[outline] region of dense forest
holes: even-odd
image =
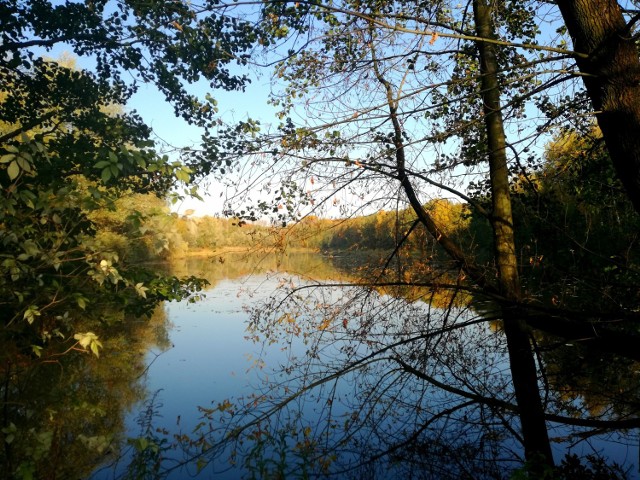
[[[617,434],[629,445],[640,424],[638,370],[640,283],[640,61],[638,33],[640,3],[635,0],[301,1],[55,1],[0,0],[0,369],[0,476],[19,479],[87,477],[114,443],[104,432],[108,423],[122,424],[122,412],[140,398],[136,378],[144,368],[139,352],[152,342],[169,345],[161,327],[163,301],[198,301],[207,279],[176,275],[162,262],[195,252],[213,255],[230,248],[282,251],[304,248],[339,257],[362,251],[376,254],[334,286],[321,279],[304,287],[290,282],[253,311],[247,330],[252,340],[290,348],[295,337],[305,346],[264,387],[264,395],[203,410],[202,429],[175,444],[198,469],[243,455],[257,465],[276,449],[286,450],[306,466],[281,461],[281,476],[377,477],[392,469],[396,478],[620,478],[629,473],[595,455],[578,458],[552,449],[556,440],[579,443],[599,435]],[[152,86],[181,119],[202,133],[200,143],[178,147],[165,143],[128,103],[143,85]],[[229,119],[215,96],[222,91],[240,91],[264,80],[268,118]],[[171,204],[203,194],[198,188],[214,178],[229,188],[223,218],[172,214]],[[136,478],[160,478],[182,465],[165,465],[151,428],[135,440],[138,455],[128,472]],[[294,405],[306,398],[322,412],[325,426],[312,425]],[[99,417],[76,439],[64,434],[64,424]],[[71,393],[63,411],[46,407],[46,392]],[[339,382],[355,385],[359,394],[337,398]],[[130,353],[120,359],[108,346],[120,343]],[[77,467],[64,462],[69,450],[79,451]],[[31,406],[22,396],[32,390],[43,402]],[[95,386],[86,377],[90,371],[105,382]],[[334,401],[348,413],[335,420]],[[50,366],[74,375],[50,375]],[[62,47],[72,54],[51,58]],[[130,375],[110,377],[109,368]],[[268,468],[258,476],[276,477]]]

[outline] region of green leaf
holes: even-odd
[[[94,340],[98,338],[93,332],[89,332],[85,333],[78,333],[74,335],[74,339],[77,340],[81,347],[85,348],[89,346],[90,343]]]
[[[190,176],[185,170],[181,169],[175,172],[176,178],[181,181],[185,183],[188,183],[190,179]]]
[[[37,306],[33,305],[30,305],[26,310],[23,315],[23,317],[30,325],[34,322],[36,317],[40,316],[41,314]]]
[[[112,176],[110,168],[106,168],[102,170],[101,177],[102,181],[106,183],[107,182],[111,179]]]
[[[31,172],[31,164],[23,157],[17,157],[16,160],[20,168],[26,172]]]
[[[13,180],[18,177],[19,173],[20,173],[20,169],[17,162],[15,160],[11,162],[11,163],[7,169],[7,172],[10,179]]]
[[[9,425],[1,429],[0,430],[5,436],[4,439],[5,443],[10,444],[12,443],[15,438],[15,434],[19,431],[18,430],[16,426],[13,422],[10,422]]]
[[[11,154],[6,154],[1,157],[0,158],[0,163],[8,163],[14,159],[16,158],[16,154],[10,153]]]
[[[98,199],[102,198],[102,194],[98,188],[91,186],[89,186],[88,189],[89,192],[94,199]]]
[[[99,348],[103,347],[102,343],[98,340],[98,336],[91,332],[84,333],[78,333],[74,335],[74,338],[82,348],[86,349],[89,348],[93,354],[97,357],[99,357]]]
[[[81,295],[77,295],[76,298],[76,302],[79,307],[83,310],[86,308],[87,303],[87,299]]]
[[[133,439],[129,439],[128,442],[129,443],[135,447],[135,448],[138,452],[142,452],[147,449],[149,445],[149,441],[148,439],[143,437]]]
[[[102,169],[110,165],[111,162],[110,162],[106,160],[101,160],[94,165],[94,168]]]

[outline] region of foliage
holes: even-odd
[[[604,480],[620,480],[628,478],[628,474],[617,464],[611,465],[607,465],[603,459],[593,455],[587,455],[584,463],[576,454],[567,454],[562,460],[560,465],[554,469],[546,469],[542,476],[535,472],[532,462],[527,462],[523,468],[516,471],[511,478],[513,480],[525,480],[531,478],[553,480],[571,480],[575,479]]]
[[[216,113],[210,102],[202,102],[186,91],[185,85],[205,78],[213,88],[241,88],[249,79],[231,73],[227,68],[228,63],[245,63],[249,55],[241,53],[251,39],[250,24],[213,13],[200,17],[188,4],[121,2],[72,3],[3,1],[1,7],[6,21],[3,26],[3,41],[1,46],[3,75],[13,76],[19,72],[31,72],[9,94],[12,101],[2,116],[2,120],[23,125],[40,124],[49,102],[54,102],[65,115],[71,115],[81,106],[85,107],[81,118],[105,122],[97,112],[100,99],[108,98],[113,103],[123,105],[138,85],[124,81],[130,74],[138,79],[156,84],[174,106],[177,114],[188,120],[204,125]],[[68,45],[78,56],[93,56],[96,66],[92,74],[67,72],[53,86],[47,77],[54,67],[40,59],[33,47],[49,49],[57,45]],[[215,6],[215,2],[206,2],[200,6],[202,12]],[[20,108],[20,98],[27,99],[30,109]],[[52,92],[52,86],[61,90]]]
[[[150,139],[151,131],[136,113],[121,108],[137,89],[137,80],[155,83],[183,118],[202,127],[212,120],[216,110],[213,98],[201,101],[188,93],[184,83],[205,79],[214,87],[241,88],[248,79],[232,74],[223,66],[230,62],[244,63],[241,51],[246,47],[248,24],[212,14],[200,18],[186,5],[158,3],[143,5],[133,2],[64,3],[42,2],[2,2],[3,19],[0,70],[2,80],[0,90],[0,182],[3,192],[0,202],[0,279],[3,340],[14,339],[23,351],[36,351],[56,336],[68,338],[81,317],[114,321],[113,315],[105,313],[106,304],[118,304],[125,311],[148,315],[159,300],[183,298],[203,284],[193,279],[182,282],[136,267],[132,261],[153,259],[170,249],[181,249],[178,236],[166,224],[166,206],[150,196],[165,197],[176,185],[189,183],[195,176],[216,166],[192,161],[190,167],[158,153]],[[59,63],[39,55],[56,46],[63,46],[82,56],[92,55],[96,67],[78,69],[68,57]]]
[[[561,132],[546,148],[546,164],[531,178],[521,180],[514,185],[514,197],[518,236],[518,247],[523,256],[521,261],[524,282],[531,295],[571,309],[592,308],[605,312],[628,308],[633,310],[638,300],[634,292],[639,279],[636,272],[640,259],[635,245],[640,221],[616,176],[598,129],[583,134],[569,130]]]
[[[96,226],[96,241],[101,249],[114,251],[120,260],[136,263],[165,259],[183,254],[187,248],[186,242],[178,231],[175,218],[170,214],[169,206],[166,201],[152,194],[137,194],[133,193],[124,195],[117,199],[110,208],[103,209],[89,212],[89,217]]]
[[[6,165],[1,215],[2,259],[1,266],[3,339],[14,338],[24,350],[48,342],[56,335],[66,337],[73,328],[73,323],[82,317],[101,318],[104,303],[119,303],[127,311],[150,313],[157,301],[167,298],[181,298],[184,292],[171,280],[163,280],[151,273],[119,263],[121,259],[112,245],[105,245],[97,231],[97,225],[90,213],[115,206],[114,200],[132,190],[144,191],[152,188],[160,195],[170,183],[150,183],[153,173],[127,173],[124,168],[117,185],[109,185],[111,179],[100,173],[102,167],[95,167],[92,174],[93,156],[104,150],[103,146],[82,149],[76,142],[75,131],[89,136],[91,125],[75,124],[72,129],[56,127],[42,134],[30,130],[33,138],[23,131],[18,140],[12,138],[6,145],[7,156],[14,156]],[[104,122],[120,124],[111,126],[99,137],[101,142],[135,143],[138,129],[130,125],[126,130],[123,118],[105,116]],[[130,157],[130,161],[136,157],[151,169],[154,161],[158,166],[165,161],[150,150],[143,150]],[[18,174],[12,178],[11,167],[15,162],[22,166]],[[80,164],[87,170],[85,175],[79,175]],[[166,179],[171,179],[171,170],[166,170]],[[85,156],[83,165],[76,157]]]
[[[176,231],[189,249],[194,250],[198,249],[212,251],[228,248],[239,248],[252,249],[271,248],[277,241],[273,239],[278,235],[276,230],[257,223],[250,223],[234,218],[229,219],[205,216],[192,218],[186,217],[171,219]]]

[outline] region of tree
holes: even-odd
[[[502,117],[498,74],[500,67],[494,45],[480,41],[478,47],[480,70],[480,84],[486,131],[492,210],[491,221],[493,233],[499,292],[508,302],[521,303],[522,299],[515,244],[505,132]],[[509,357],[515,393],[519,411],[526,458],[532,460],[540,455],[548,465],[553,465],[553,458],[545,423],[544,412],[537,382],[536,364],[532,353],[525,320],[508,308],[502,308],[505,336],[509,351]],[[483,0],[472,3],[477,34],[482,38],[489,39],[495,38],[492,7]]]
[[[118,258],[131,263],[136,263],[171,258],[185,253],[186,243],[176,226],[177,220],[170,213],[167,200],[152,194],[130,194],[118,198],[111,209],[106,209],[90,212],[90,219],[96,226],[96,241],[103,249],[116,251]]]
[[[575,58],[579,69],[584,55],[572,51],[556,39],[538,31],[539,17],[553,18],[561,13],[545,2],[487,2],[478,0],[462,5],[446,2],[343,2],[326,6],[310,2],[267,2],[259,12],[263,29],[272,35],[270,55],[286,54],[276,63],[272,102],[279,110],[279,132],[257,138],[254,149],[263,154],[252,159],[270,173],[264,192],[272,193],[275,175],[282,175],[290,189],[276,189],[272,205],[263,205],[279,223],[286,213],[274,205],[301,205],[314,213],[355,200],[354,214],[364,208],[412,207],[419,223],[438,243],[450,258],[448,276],[435,273],[407,280],[384,269],[364,278],[343,303],[325,303],[300,295],[288,294],[290,313],[283,316],[281,299],[255,313],[254,328],[271,342],[280,330],[284,338],[298,335],[306,341],[305,355],[284,370],[301,374],[273,388],[297,391],[278,404],[265,397],[264,414],[244,427],[254,441],[270,426],[295,441],[305,421],[275,414],[304,393],[316,391],[324,400],[327,429],[318,431],[309,453],[320,466],[332,463],[331,450],[366,445],[361,465],[401,459],[423,468],[424,476],[460,475],[472,471],[475,455],[484,475],[497,474],[493,462],[506,447],[494,428],[500,424],[521,443],[533,473],[540,476],[553,465],[548,436],[549,424],[560,425],[578,435],[581,429],[615,429],[638,424],[638,416],[579,414],[568,407],[579,396],[544,390],[545,366],[536,332],[543,331],[550,339],[542,347],[552,349],[561,341],[577,341],[589,348],[639,360],[634,350],[637,297],[588,309],[559,303],[554,294],[538,299],[528,289],[536,272],[525,270],[522,238],[514,227],[527,221],[513,217],[512,198],[524,184],[533,191],[527,201],[543,196],[535,177],[546,168],[541,151],[551,127],[579,133],[593,129],[593,122],[581,120],[586,107],[581,90],[573,97],[564,93],[578,86]],[[431,188],[466,201],[477,224],[492,238],[452,238],[425,207]],[[451,309],[441,315],[375,296],[375,290],[388,287],[423,286],[421,300],[435,291],[449,290]],[[624,264],[608,256],[609,250],[589,251],[576,241],[584,253],[625,271],[616,287],[629,292],[637,280],[633,261]],[[337,424],[333,404],[339,397],[352,415],[335,444],[326,440]],[[472,454],[449,472],[435,471],[432,460],[467,448]],[[458,312],[452,307],[463,290],[485,305],[476,307],[480,315]],[[340,377],[358,383],[364,402],[355,402],[338,396]],[[460,431],[471,431],[485,442],[457,443],[454,436]],[[401,231],[393,256],[417,229],[410,224]],[[355,468],[353,459],[343,458],[335,470]],[[581,271],[581,285],[590,284],[594,272]],[[634,79],[635,70],[623,67],[621,79]],[[548,282],[549,291],[563,290],[562,282]],[[544,30],[562,32],[562,24],[553,22]],[[511,373],[507,375],[499,358],[508,358]],[[492,251],[488,259],[476,254],[491,251],[480,247],[489,243]],[[277,448],[277,434],[264,447]],[[607,145],[614,165],[618,154]],[[321,312],[315,313],[304,308],[306,302]],[[478,324],[500,321],[482,330]]]
[[[0,322],[1,360],[6,376],[0,389],[4,404],[0,442],[7,453],[15,436],[29,440],[29,410],[9,401],[22,382],[14,373],[27,369],[26,361],[56,363],[61,355],[79,351],[99,356],[101,348],[111,348],[100,333],[135,316],[149,316],[161,300],[192,298],[207,282],[196,278],[179,279],[145,267],[118,251],[117,233],[127,232],[127,241],[142,234],[158,216],[139,207],[118,220],[120,232],[108,231],[109,218],[126,198],[167,198],[177,187],[193,192],[193,180],[223,163],[216,155],[178,160],[159,153],[151,139],[151,130],[136,113],[122,108],[141,82],[153,82],[183,119],[206,127],[215,117],[215,99],[201,100],[188,93],[185,85],[203,78],[214,88],[242,88],[247,79],[229,72],[229,63],[243,63],[242,47],[248,40],[247,23],[212,14],[206,15],[181,2],[64,2],[0,0],[0,4],[0,222]],[[56,46],[63,46],[96,66],[75,68],[67,62],[56,62],[41,55]],[[8,453],[5,475],[31,475],[31,464],[24,468]],[[37,463],[52,454],[50,442],[31,446],[38,451]]]
[[[69,326],[62,327],[57,319],[71,308],[80,309],[77,315],[89,315],[85,305],[110,298],[129,310],[147,314],[158,300],[186,295],[199,284],[191,280],[182,284],[122,263],[117,251],[96,240],[96,210],[116,208],[118,198],[136,193],[166,196],[179,184],[187,184],[223,163],[218,157],[186,158],[181,163],[155,151],[150,130],[136,113],[121,110],[141,82],[153,82],[186,121],[205,127],[215,118],[215,99],[201,100],[187,92],[185,84],[205,78],[213,88],[242,88],[249,79],[229,72],[227,64],[246,62],[242,52],[250,38],[249,23],[211,13],[207,15],[185,4],[122,2],[73,3],[2,1],[0,5],[3,21],[0,51],[0,113],[1,183],[3,187],[0,214],[3,259],[1,273],[3,334],[10,337],[30,329],[33,335],[24,337],[25,346],[50,339],[53,332],[67,336]],[[61,44],[80,56],[92,56],[96,68],[77,69],[39,56],[43,52]],[[142,220],[140,212],[133,212],[126,221],[131,232],[140,230]]]
[[[640,160],[638,156],[637,133],[640,126],[640,88],[638,84],[640,65],[634,31],[638,19],[637,14],[629,20],[625,19],[622,6],[615,0],[591,1],[574,0],[566,1],[562,0],[557,2],[574,45],[576,63],[580,70],[586,91],[591,101],[599,127],[600,127],[614,166],[636,210],[640,213]]]

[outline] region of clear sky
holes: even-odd
[[[136,110],[153,130],[155,135],[161,140],[174,147],[181,148],[199,145],[202,132],[200,128],[190,125],[181,118],[176,118],[172,106],[166,101],[161,93],[152,85],[147,84],[142,86],[134,97],[128,102],[127,108]],[[248,118],[259,119],[264,125],[275,121],[273,108],[266,104],[269,91],[268,77],[262,79],[254,79],[244,92],[228,92],[220,90],[211,91],[206,83],[202,82],[189,87],[190,91],[203,99],[206,93],[210,93],[218,102],[219,114],[224,121],[230,123]],[[205,203],[193,198],[186,198],[171,207],[177,213],[183,213],[188,210],[194,210],[197,216],[221,214],[222,210],[221,191],[224,187],[211,179],[207,188],[203,188],[201,194],[205,198]]]

